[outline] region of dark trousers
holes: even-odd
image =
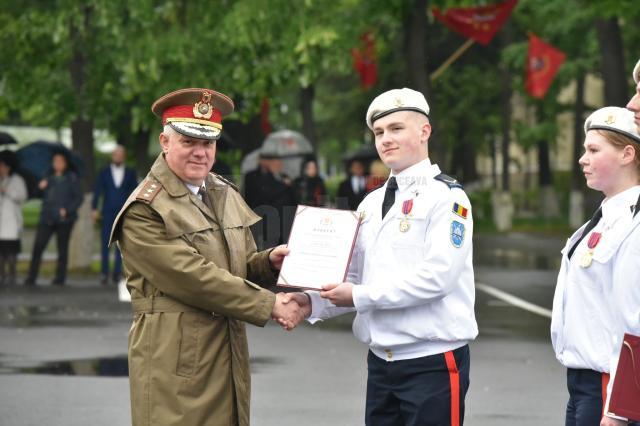
[[[584,369],[573,369],[569,368],[567,371],[567,385],[570,397],[567,404],[565,426],[599,426],[602,417],[603,409],[603,374],[592,370]]]
[[[50,225],[41,223],[38,225],[32,255],[27,281],[35,284],[39,271],[42,255],[52,235],[56,234],[58,256],[55,275],[53,283],[63,284],[66,279],[69,239],[73,225],[73,221],[69,223],[59,223]]]
[[[115,217],[103,217],[101,233],[101,272],[104,277],[108,277],[109,273],[109,264],[110,250],[108,244],[111,230]],[[120,250],[115,246],[114,264],[113,275],[114,279],[119,277],[121,275],[122,265]]]
[[[567,368],[567,385],[570,397],[567,404],[565,426],[599,426],[603,413],[604,402],[606,399],[606,386],[608,378],[608,375],[588,369],[575,369]],[[633,422],[628,425],[638,425]],[[607,377],[605,380],[603,376]]]
[[[469,347],[466,345],[451,352],[407,360],[388,362],[379,358],[370,351],[368,357],[368,374],[365,419],[366,426],[395,426],[399,425],[414,426],[427,426],[462,425],[464,420],[464,399],[469,386],[470,358]]]

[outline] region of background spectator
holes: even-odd
[[[53,155],[52,162],[53,173],[41,180],[38,186],[43,192],[43,199],[39,222],[36,234],[28,276],[25,281],[26,286],[35,286],[37,278],[42,255],[52,235],[56,233],[58,257],[55,275],[52,285],[65,285],[68,259],[68,248],[71,231],[74,223],[77,218],[77,211],[82,202],[82,191],[80,181],[77,175],[69,170],[68,159],[62,154],[58,153]]]
[[[23,229],[22,203],[27,199],[27,190],[25,182],[22,177],[15,173],[15,158],[11,151],[2,151],[0,155],[0,285],[14,285],[16,281],[16,270],[17,256],[21,250],[20,239]]]
[[[110,250],[108,245],[111,229],[116,217],[129,195],[137,186],[136,174],[134,170],[125,166],[126,150],[122,145],[118,145],[111,154],[111,164],[101,170],[96,180],[92,202],[92,216],[95,221],[101,218],[101,284],[108,285],[109,271]],[[112,282],[117,283],[121,277],[122,265],[120,251],[115,246],[114,264]],[[103,198],[101,212],[97,212],[101,197]]]
[[[297,204],[319,207],[326,205],[326,188],[323,180],[318,174],[318,166],[316,160],[311,157],[303,162],[301,169],[301,176],[295,179],[294,186]]]

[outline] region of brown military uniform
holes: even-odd
[[[236,190],[213,174],[208,174],[206,185],[210,208],[188,189],[168,167],[161,154],[146,178],[132,194],[113,225],[112,242],[117,241],[120,248],[135,316],[129,335],[129,366],[133,425],[249,425],[250,377],[248,347],[243,321],[262,326],[268,321],[275,302],[275,294],[254,284],[273,285],[276,277],[270,267],[267,250],[258,253],[248,226],[260,220],[246,205]]]

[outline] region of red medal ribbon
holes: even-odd
[[[404,201],[402,207],[402,213],[405,215],[409,214],[411,212],[413,205],[413,199],[409,199]]]
[[[588,247],[589,249],[593,249],[596,247],[600,240],[602,234],[599,232],[592,232],[590,236],[588,242]]]

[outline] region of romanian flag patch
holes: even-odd
[[[455,203],[454,202],[452,211],[459,216],[465,219],[467,218],[468,213],[468,209],[461,205],[457,203]]]

